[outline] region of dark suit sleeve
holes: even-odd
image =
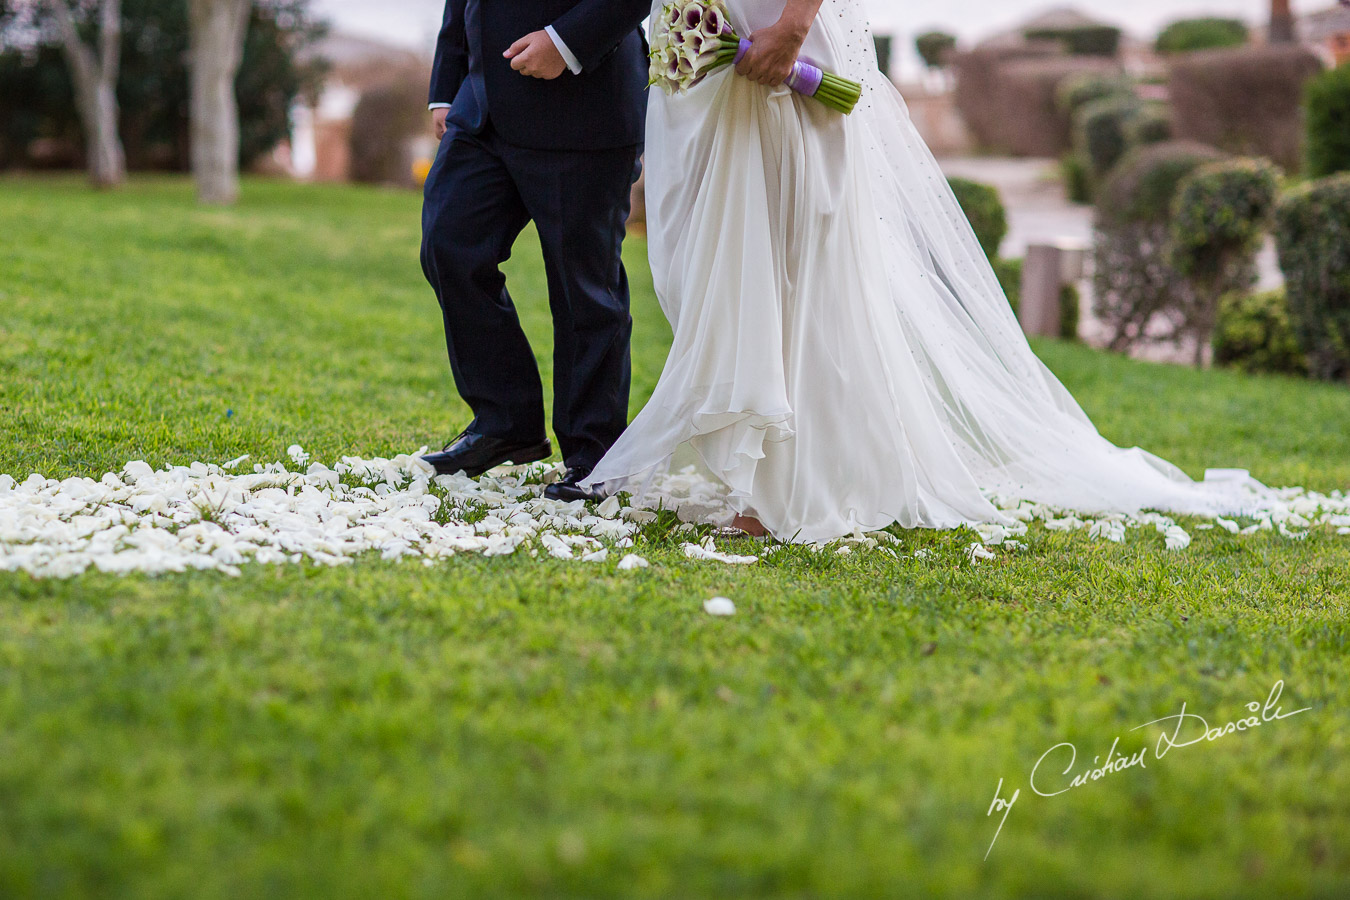
[[[651,10],[651,0],[583,0],[552,24],[554,29],[580,63],[584,72],[593,69],[618,47],[626,37],[640,26]]]
[[[439,34],[433,66],[429,97],[429,103],[452,103],[468,73],[468,43],[465,28],[465,11],[467,0],[447,0],[442,28]]]

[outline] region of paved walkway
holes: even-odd
[[[965,178],[992,185],[998,189],[1008,210],[1009,232],[1001,249],[1002,256],[1013,258],[1024,257],[1028,245],[1069,239],[1089,244],[1091,240],[1093,211],[1090,207],[1068,203],[1056,161],[1044,159],[974,158],[950,158],[939,161],[947,175]]]

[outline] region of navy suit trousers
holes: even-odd
[[[621,257],[632,186],[639,173],[641,146],[595,151],[534,150],[508,145],[489,122],[476,134],[451,123],[426,182],[423,221],[422,266],[442,309],[450,364],[458,391],[474,413],[473,431],[522,443],[541,441],[547,435],[540,373],[500,268],[527,224],[534,221],[543,250],[554,329],[554,430],[567,465],[593,467],[626,428],[630,386],[630,342],[632,326],[628,281]]]

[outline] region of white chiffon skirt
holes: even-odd
[[[1073,398],[1033,354],[990,266],[940,169],[910,121],[898,91],[880,75],[860,0],[827,0],[802,52],[823,67],[865,83],[859,110],[846,118],[784,88],[766,89],[726,69],[682,96],[651,95],[646,148],[649,245],[656,292],[675,333],[668,360],[650,401],[592,475],[588,484],[632,492],[643,506],[672,503],[662,490],[665,472],[691,461],[718,501],[706,515],[717,522],[737,513],[756,516],[779,539],[817,542],[889,526],[940,528],[1006,521],[998,505],[1022,499],[1086,513],[1161,511],[1208,514],[1239,512],[1253,488],[1194,483],[1171,464],[1138,449],[1120,449],[1102,438]],[[733,23],[742,35],[776,22],[785,0],[729,0]]]

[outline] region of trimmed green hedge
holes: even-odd
[[[1113,57],[1118,54],[1122,37],[1122,29],[1105,25],[1089,25],[1074,28],[1033,30],[1025,33],[1025,37],[1030,41],[1051,40],[1060,42],[1071,55]]]
[[[1307,173],[1315,179],[1350,170],[1350,62],[1312,78],[1305,87],[1306,133],[1306,155]]]
[[[997,189],[985,184],[962,178],[953,177],[948,180],[958,201],[974,229],[980,245],[991,260],[997,257],[999,248],[1008,230],[1006,210]]]
[[[1169,25],[1159,34],[1155,46],[1158,53],[1167,54],[1246,45],[1249,39],[1249,28],[1243,21],[1236,19],[1205,17],[1177,21]]]
[[[1281,267],[1285,275],[1291,319],[1300,345],[1307,356],[1311,376],[1328,380],[1350,377],[1350,172],[1306,184],[1285,196],[1277,208],[1275,229]]]
[[[1250,373],[1307,375],[1307,364],[1292,327],[1287,296],[1283,290],[1251,294],[1233,293],[1224,297],[1220,305],[1212,343],[1215,365],[1238,368]]]

